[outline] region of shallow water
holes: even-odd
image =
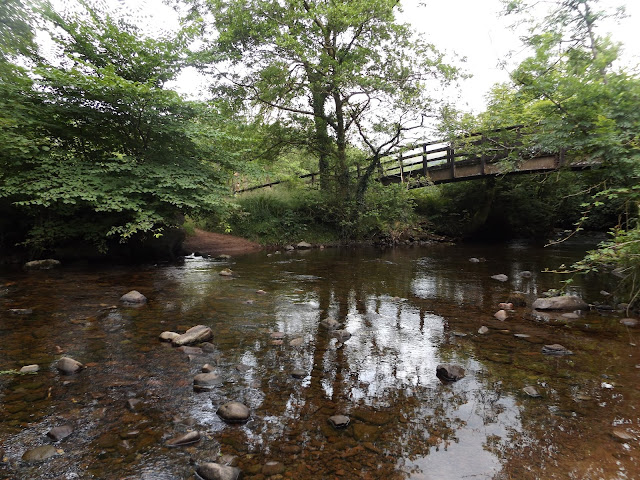
[[[0,271],[0,370],[9,370],[36,363],[42,370],[30,375],[0,374],[0,439],[5,461],[0,468],[0,479],[195,479],[195,465],[207,461],[233,460],[247,478],[264,478],[263,467],[269,460],[283,463],[284,471],[270,478],[305,479],[640,479],[638,440],[620,442],[612,434],[618,430],[639,438],[640,375],[639,330],[620,325],[621,312],[591,311],[576,319],[533,315],[529,308],[520,307],[503,323],[492,316],[515,289],[531,300],[557,285],[560,277],[540,271],[579,259],[587,246],[576,244],[544,249],[517,242],[506,246],[437,245],[384,251],[333,249],[267,256],[263,253],[224,261],[188,257],[181,264],[122,267],[67,266],[47,272]],[[182,332],[196,324],[206,324],[214,330],[214,351],[191,358],[157,339],[163,330]],[[215,414],[218,406],[235,399],[251,407],[252,417],[245,425],[227,425]],[[606,286],[600,277],[571,284],[571,291],[591,302],[617,303],[598,293]],[[193,377],[208,362],[226,381],[211,392],[193,392]],[[465,368],[466,376],[456,383],[444,384],[434,374],[439,363],[455,363]],[[41,463],[29,464],[20,459],[25,450],[52,443],[59,454]],[[353,336],[342,345],[318,323],[329,316],[341,322]],[[78,375],[60,376],[54,362],[65,354],[87,365]],[[133,288],[147,295],[150,303],[138,309],[117,305],[120,296]],[[203,433],[199,444],[169,449],[165,441],[192,429]],[[56,444],[44,436],[53,426],[72,424],[74,433]],[[541,354],[541,346],[558,342],[574,352],[572,356],[552,357]],[[346,429],[336,431],[326,420],[334,414],[346,414],[352,421]],[[521,389],[535,385],[542,398],[531,398]],[[33,315],[12,315],[10,308],[32,308]],[[499,272],[510,276],[505,284],[489,278]],[[217,274],[227,266],[236,273],[231,279]],[[308,372],[303,380],[291,377],[294,368]],[[131,397],[143,400],[131,411],[126,405]],[[285,334],[282,342],[272,341],[273,331]],[[486,336],[476,333],[483,324],[490,329]],[[485,257],[487,262],[471,263],[469,257]],[[522,270],[534,272],[530,279],[518,276]]]

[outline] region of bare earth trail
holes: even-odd
[[[195,234],[187,237],[183,244],[184,250],[191,253],[197,252],[200,254],[214,256],[225,254],[233,256],[258,252],[264,248],[261,245],[243,238],[237,237],[230,235],[214,233],[198,229],[195,229]]]

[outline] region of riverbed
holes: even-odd
[[[254,254],[236,258],[214,259],[190,256],[177,263],[124,266],[77,264],[36,272],[6,268],[0,272],[0,435],[1,479],[196,479],[196,467],[211,461],[238,467],[248,479],[639,479],[640,329],[619,323],[627,314],[617,310],[606,276],[574,279],[567,291],[601,307],[566,316],[533,312],[531,302],[561,284],[562,276],[541,271],[578,260],[589,245],[575,241],[550,248],[515,242],[505,245],[436,245],[390,249],[333,249]],[[212,328],[214,337],[202,350],[186,353],[158,339],[164,330],[180,333],[197,324]],[[217,415],[218,407],[232,400],[250,407],[248,422],[230,425]],[[207,363],[223,380],[208,391],[194,391],[193,379]],[[466,374],[456,382],[443,382],[436,377],[436,366],[446,363],[461,366]],[[23,453],[46,444],[55,447],[55,454],[41,462],[26,462]],[[71,375],[61,375],[55,364],[64,355],[84,364],[82,371]],[[142,307],[124,306],[118,299],[133,289],[149,299]],[[513,306],[504,322],[494,318],[501,302],[524,298],[528,306]],[[189,432],[200,432],[198,442],[170,448],[171,440]],[[71,434],[55,442],[45,434],[61,424],[71,427]],[[345,339],[320,325],[329,317],[352,337]],[[541,350],[548,344],[562,344],[572,355],[546,355]],[[327,419],[338,414],[350,420],[345,428],[334,428]],[[37,373],[15,374],[23,365],[39,364]],[[509,277],[505,282],[490,278],[499,273]],[[232,277],[218,274],[230,268]]]

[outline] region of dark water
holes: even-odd
[[[584,253],[585,245],[563,245],[551,250],[515,243],[505,247],[437,246],[379,251],[333,249],[268,256],[261,254],[225,261],[188,258],[180,265],[97,268],[70,266],[47,272],[4,271],[0,276],[0,370],[9,370],[36,363],[42,367],[36,375],[0,374],[0,440],[4,455],[0,479],[194,479],[195,465],[205,461],[225,461],[230,454],[246,478],[265,478],[262,468],[269,460],[283,463],[284,471],[271,479],[640,479],[639,451],[640,419],[640,331],[619,324],[622,313],[595,310],[575,319],[534,316],[529,308],[519,308],[503,323],[492,316],[515,289],[532,299],[558,284],[559,276],[540,273],[542,269],[572,262]],[[215,351],[193,359],[157,339],[164,330],[181,332],[198,323],[213,328]],[[246,403],[253,415],[245,425],[226,425],[215,413],[220,405],[233,399]],[[205,362],[214,365],[226,382],[211,392],[194,393],[191,380]],[[571,291],[591,302],[616,302],[601,295],[603,278],[571,284]],[[444,361],[464,366],[467,376],[456,383],[444,384],[435,377],[436,366]],[[52,443],[59,454],[37,465],[20,460],[25,450]],[[342,322],[353,337],[341,345],[318,323],[329,316]],[[60,376],[54,362],[65,354],[88,366],[80,374]],[[196,445],[169,449],[165,440],[191,430],[201,431],[203,439]],[[134,288],[148,296],[149,304],[138,309],[118,306],[119,296]],[[72,424],[74,433],[56,444],[44,436],[53,426]],[[541,345],[559,343],[576,353],[565,358],[542,355]],[[334,430],[326,420],[334,414],[346,414],[352,421],[345,430]],[[33,315],[21,316],[8,313],[9,308],[33,308]],[[533,399],[521,390],[534,385],[543,397]],[[231,267],[237,276],[228,279],[217,274],[222,268]],[[637,439],[619,442],[612,433],[622,431]],[[309,373],[303,380],[290,376],[296,367]],[[505,284],[489,278],[498,272],[510,276]],[[272,332],[284,332],[282,345],[273,344]],[[132,412],[126,406],[131,397],[143,400]],[[486,263],[469,263],[469,257],[485,257]],[[533,271],[532,279],[519,277],[522,270]],[[490,329],[486,336],[476,333],[483,324]]]

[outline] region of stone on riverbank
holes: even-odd
[[[305,249],[311,249],[312,247],[312,245],[306,242],[302,241],[297,244],[296,247],[298,249],[304,250]]]
[[[584,310],[589,308],[589,305],[580,298],[576,296],[561,296],[545,298],[538,298],[533,302],[532,307],[535,310],[567,310],[571,311],[578,310]]]
[[[247,422],[250,416],[250,412],[249,408],[240,402],[233,401],[225,404],[219,407],[216,413],[225,421],[229,423],[242,423]]]
[[[83,369],[84,365],[76,360],[69,357],[63,357],[57,362],[56,367],[62,374],[67,375],[71,375],[76,373]]]
[[[449,364],[442,364],[437,366],[436,371],[436,376],[441,380],[449,382],[457,381],[465,376],[465,370],[461,367],[457,365]]]
[[[179,346],[188,345],[204,342],[213,339],[213,333],[210,327],[202,325],[197,325],[187,330],[184,334],[180,335],[172,340],[172,344],[177,347]]]
[[[24,269],[29,270],[48,270],[60,266],[61,262],[57,260],[53,259],[44,259],[40,260],[36,260],[25,263]]]
[[[147,298],[142,294],[136,290],[133,290],[123,295],[120,299],[120,302],[126,305],[142,305],[147,302]]]
[[[209,462],[211,463],[205,463],[197,467],[196,472],[198,476],[204,480],[236,480],[240,478],[241,471],[238,468],[224,465],[217,463]]]

